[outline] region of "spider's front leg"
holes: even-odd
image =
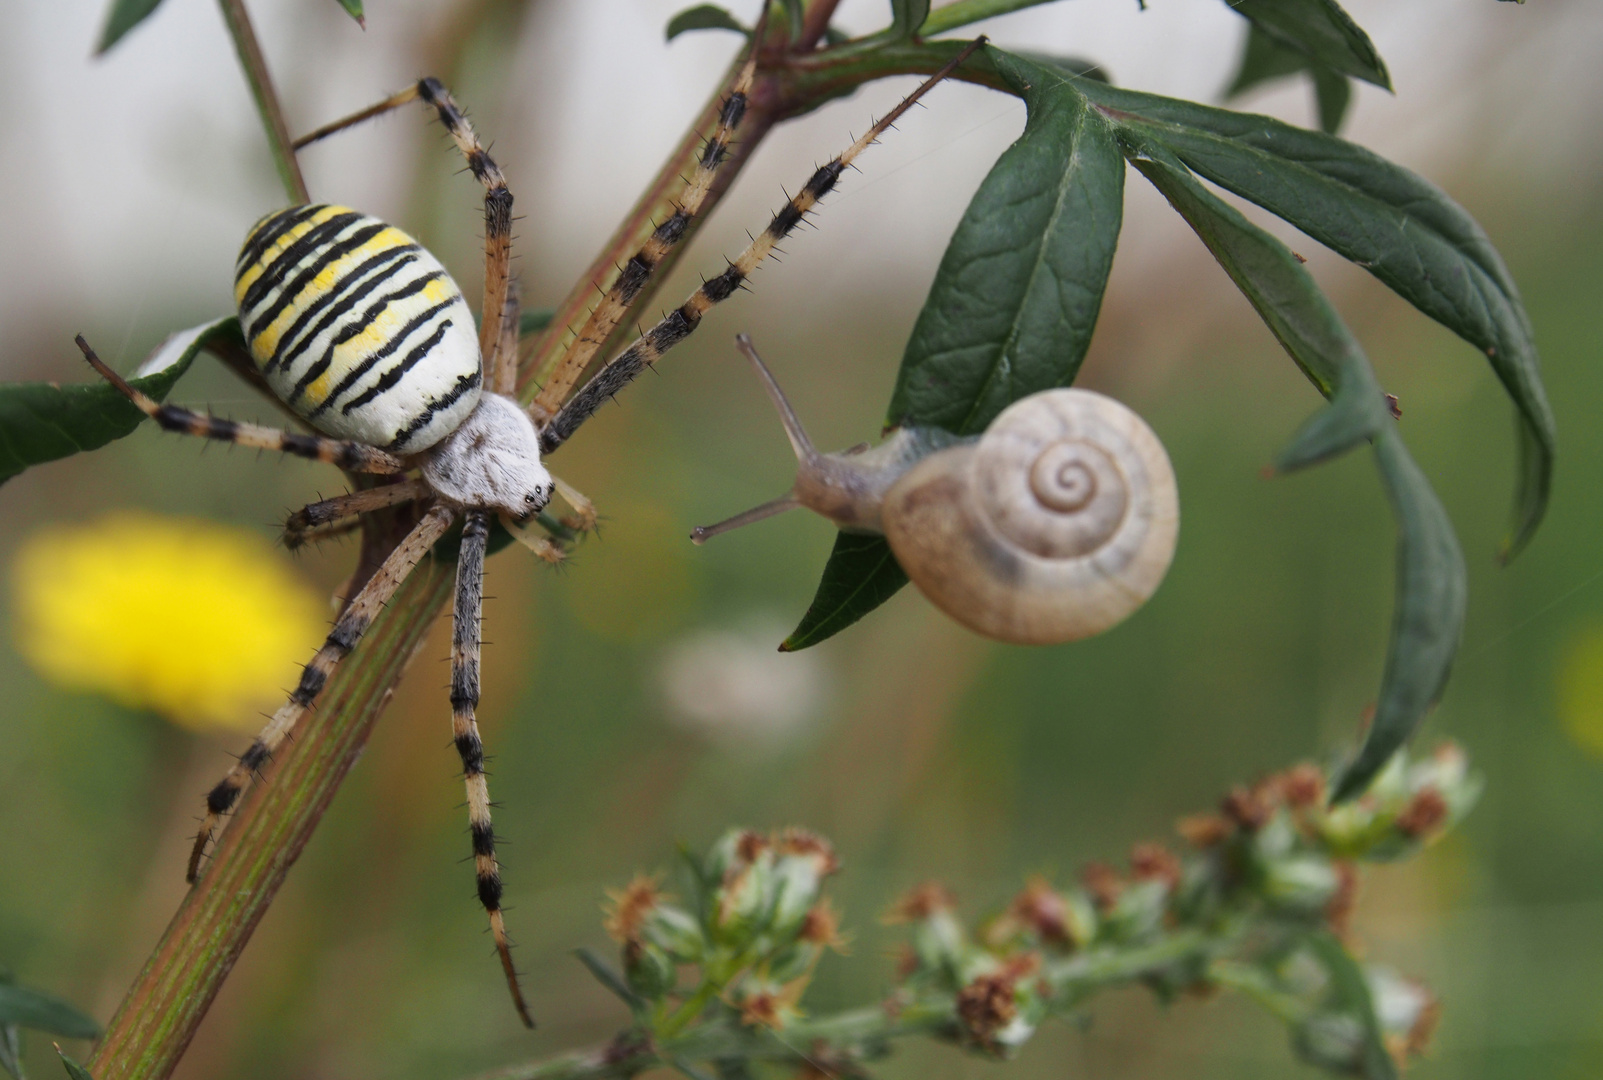
[[[462,764],[477,885],[477,894],[488,915],[493,938],[518,1015],[527,1027],[534,1028],[513,963],[501,905],[502,888],[484,766],[484,750],[475,715],[480,691],[480,646],[483,570],[487,542],[489,515],[480,509],[466,512],[459,553],[454,610],[451,693],[453,737]]]
[[[225,813],[231,810],[255,773],[264,766],[316,700],[339,662],[352,651],[385,604],[416,565],[450,525],[455,513],[444,505],[435,505],[397,546],[342,613],[324,643],[304,669],[299,684],[238,761],[206,797],[206,813],[194,843],[186,875],[191,883],[197,879],[201,860]]]
[[[225,419],[158,402],[137,390],[100,360],[81,334],[74,339],[90,365],[132,403],[164,429],[260,449],[275,450],[335,465],[349,471],[374,474],[391,474],[405,471],[407,464],[395,456],[367,444],[293,432]]]

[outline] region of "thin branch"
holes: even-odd
[[[292,204],[304,204],[311,200],[292,146],[292,139],[251,22],[242,0],[218,0],[264,126],[276,168]]]

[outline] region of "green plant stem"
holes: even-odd
[[[758,1060],[801,1063],[811,1058],[826,1059],[893,1039],[915,1036],[953,1036],[960,1029],[955,999],[943,995],[906,1001],[894,1001],[791,1022],[778,1031],[741,1023],[733,1018],[710,1021],[680,1033],[649,1039],[636,1032],[626,1032],[607,1045],[481,1074],[473,1080],[592,1080],[633,1075],[649,1068],[671,1065],[675,1059],[695,1062],[721,1059]],[[1210,957],[1236,942],[1233,928],[1210,934],[1192,930],[1167,936],[1155,942],[1123,949],[1106,948],[1049,963],[1042,972],[1053,991],[1054,1012],[1068,1012],[1100,988],[1129,983],[1186,961]]]
[[[453,574],[450,564],[426,558],[403,584],[355,652],[333,675],[315,710],[271,770],[267,783],[257,784],[224,831],[202,878],[186,897],[114,1016],[87,1066],[97,1080],[163,1080],[171,1074],[216,995],[361,750],[400,677],[452,590]]]
[[[311,200],[292,147],[292,139],[251,22],[242,0],[219,0],[224,19],[234,43],[264,127],[276,168],[292,204],[303,204]]]

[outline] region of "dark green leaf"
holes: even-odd
[[[1236,76],[1226,93],[1226,97],[1235,97],[1260,84],[1289,76],[1307,73],[1314,87],[1322,130],[1333,135],[1338,131],[1351,100],[1351,86],[1347,77],[1314,60],[1305,53],[1287,46],[1255,24],[1250,24],[1242,59]],[[1057,62],[1059,68],[1066,66]]]
[[[1131,160],[1188,222],[1255,308],[1279,342],[1331,404],[1308,421],[1275,463],[1278,471],[1291,471],[1328,459],[1380,434],[1389,422],[1388,405],[1365,354],[1311,276],[1288,248],[1213,194],[1161,145],[1131,140]]]
[[[635,1013],[640,1013],[649,1009],[649,1004],[642,998],[631,990],[620,973],[616,971],[602,958],[591,949],[584,947],[574,949],[573,954],[602,985],[618,997]]]
[[[1391,86],[1386,68],[1369,38],[1334,0],[1227,0],[1230,7],[1267,35],[1334,71],[1360,79],[1389,90]]]
[[[1376,460],[1398,523],[1396,555],[1397,597],[1383,683],[1373,722],[1354,760],[1348,764],[1334,786],[1333,800],[1340,802],[1360,795],[1442,695],[1460,641],[1467,603],[1466,568],[1451,520],[1394,429],[1375,441]]]
[[[365,30],[365,17],[363,7],[363,0],[338,0],[340,6]]]
[[[974,197],[950,242],[906,349],[889,409],[891,424],[941,428],[958,435],[980,432],[1010,403],[1040,390],[1072,384],[1091,340],[1122,222],[1124,162],[1106,121],[1060,76],[1029,61],[990,48],[988,53],[1001,76],[1028,105],[1025,133],[1002,155]],[[907,580],[881,538],[841,536],[827,565],[812,607],[782,648],[792,650],[818,643],[852,623],[893,595]]]
[[[11,1024],[72,1038],[93,1038],[99,1035],[100,1029],[94,1021],[70,1005],[43,993],[11,983],[0,984],[0,1024]]]
[[[892,11],[892,23],[891,32],[893,40],[901,41],[911,37],[923,25],[930,12],[930,0],[890,0]]]
[[[60,1046],[54,1047],[62,1061],[70,1080],[93,1080],[91,1073],[74,1059],[62,1051]]]
[[[1329,1002],[1337,1011],[1356,1017],[1362,1027],[1363,1041],[1359,1059],[1355,1064],[1364,1080],[1397,1080],[1396,1065],[1386,1047],[1367,978],[1359,964],[1335,936],[1327,931],[1309,935],[1305,941],[1329,976]]]
[[[162,0],[112,0],[97,48],[95,53],[104,54],[126,34],[155,11]]]
[[[1163,148],[1132,139],[1132,163],[1157,186],[1206,243],[1282,344],[1332,404],[1306,424],[1276,464],[1283,469],[1297,468],[1329,457],[1370,438],[1398,527],[1396,600],[1388,656],[1376,714],[1362,749],[1337,786],[1338,800],[1360,793],[1440,697],[1460,640],[1467,596],[1466,571],[1452,525],[1435,494],[1404,448],[1365,355],[1324,295],[1289,250],[1211,193]]]
[[[838,535],[813,601],[797,627],[780,646],[780,651],[793,652],[818,644],[858,620],[893,596],[908,580],[882,536],[844,533]]]
[[[1120,89],[1081,78],[1074,85],[1127,129],[1138,127],[1201,176],[1271,211],[1374,275],[1421,310],[1484,352],[1516,407],[1520,420],[1520,476],[1513,533],[1503,548],[1505,557],[1516,553],[1531,538],[1545,511],[1551,485],[1555,427],[1541,377],[1530,325],[1516,287],[1495,248],[1474,219],[1436,187],[1411,172],[1351,143],[1274,120]]]
[[[554,309],[533,309],[520,312],[520,324],[519,329],[520,337],[526,337],[544,330],[551,322],[554,317]]]
[[[95,381],[62,386],[42,383],[0,384],[0,484],[29,467],[97,448],[131,433],[145,417],[138,409],[85,365],[82,370]],[[201,350],[213,343],[229,342],[243,346],[237,319],[230,317],[174,335],[146,363],[146,370],[154,365],[161,369],[129,381],[136,388],[161,401]]]
[[[889,409],[890,423],[939,427],[959,435],[981,432],[1006,405],[1038,391],[1072,383],[1091,339],[1122,221],[1124,163],[1109,126],[1076,90],[1052,72],[1023,59],[990,48],[998,72],[1027,103],[1029,114],[1024,134],[1002,155],[972,200],[948,246],[906,348]]]
[[[666,32],[666,40],[671,41],[679,35],[686,32],[713,29],[730,30],[744,34],[749,32],[728,11],[716,5],[710,4],[700,4],[682,11],[672,17],[667,25]]]

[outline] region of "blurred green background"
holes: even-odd
[[[448,624],[441,623],[198,1036],[181,1077],[449,1077],[606,1038],[625,1017],[568,952],[606,944],[597,912],[603,889],[670,862],[676,839],[701,847],[727,825],[805,824],[835,839],[847,868],[833,889],[855,936],[852,957],[826,960],[808,1000],[814,1012],[871,1000],[889,985],[891,932],[876,917],[901,890],[933,876],[952,886],[970,916],[997,907],[1034,871],[1066,877],[1088,858],[1117,858],[1241,779],[1346,745],[1378,684],[1391,600],[1392,527],[1367,454],[1273,482],[1259,472],[1318,400],[1182,225],[1132,175],[1126,236],[1084,382],[1132,403],[1165,439],[1182,485],[1182,538],[1171,575],[1152,603],[1112,634],[1075,646],[1025,650],[984,643],[945,621],[911,590],[825,647],[789,658],[770,651],[806,605],[833,534],[822,521],[794,514],[693,549],[686,531],[779,493],[789,481],[782,432],[729,338],[752,332],[821,445],[847,445],[876,434],[900,349],[963,202],[1023,121],[1021,105],[970,87],[946,86],[871,155],[790,253],[565,449],[554,465],[601,506],[604,530],[557,573],[513,548],[490,562],[483,723],[516,935],[540,1031],[517,1028],[474,901],[445,694]],[[1361,89],[1350,135],[1424,172],[1476,213],[1513,268],[1534,320],[1562,438],[1554,506],[1534,545],[1510,568],[1494,565],[1514,481],[1511,409],[1479,356],[1365,277],[1300,241],[1404,408],[1403,433],[1452,514],[1470,561],[1471,609],[1456,674],[1422,738],[1461,739],[1490,784],[1465,829],[1421,859],[1368,877],[1358,923],[1369,956],[1429,981],[1446,1011],[1424,1078],[1593,1077],[1603,1073],[1603,366],[1603,195],[1595,120],[1603,14],[1593,1],[1424,0],[1409,6],[1349,3],[1391,64],[1397,96]],[[229,310],[228,272],[243,229],[280,198],[214,7],[174,0],[105,60],[88,60],[99,5],[8,5],[0,78],[16,106],[0,117],[0,378],[82,380],[70,336],[81,329],[126,370],[171,331]],[[715,83],[738,42],[718,33],[660,42],[673,2],[370,2],[365,36],[327,0],[254,5],[295,128],[307,128],[429,72],[447,79],[494,143],[518,196],[520,273],[531,305],[556,302]],[[23,979],[108,1016],[182,893],[182,852],[200,797],[246,736],[198,737],[44,682],[7,646],[0,669],[0,955]],[[141,432],[109,449],[29,472],[0,490],[0,562],[38,528],[129,506],[238,523],[269,541],[282,511],[341,484],[330,470]],[[1157,1007],[1136,991],[1099,1002],[1090,1027],[1052,1026],[1006,1067],[913,1045],[882,1068],[886,1077],[1257,1077],[1302,1075],[1277,1024],[1235,998]],[[1228,78],[1244,25],[1218,2],[1081,0],[987,25],[1002,43],[1088,55],[1130,85],[1213,101]],[[356,204],[413,230],[477,291],[475,189],[434,129],[407,113],[307,156],[313,196]],[[877,86],[775,133],[660,296],[668,307],[793,185],[908,87]],[[175,395],[243,417],[273,414],[207,360]],[[339,587],[355,556],[348,542],[301,555],[297,570],[324,595]],[[1242,104],[1309,123],[1307,88],[1288,84]],[[844,4],[845,25],[871,29],[882,4]],[[31,1062],[46,1076],[48,1040],[34,1035]]]

